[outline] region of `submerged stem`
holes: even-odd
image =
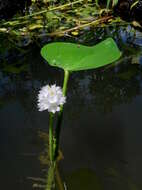
[[[56,164],[54,161],[52,164],[51,162],[49,169],[48,170],[47,181],[46,185],[45,190],[51,190],[54,182],[55,176],[55,170]]]
[[[59,170],[57,165],[56,164],[55,176],[56,182],[59,190],[65,190],[64,187],[63,181],[62,181]]]

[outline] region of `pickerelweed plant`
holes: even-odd
[[[50,161],[51,165],[49,169],[50,173],[48,176],[46,190],[50,190],[51,188],[54,177],[54,170],[56,166],[56,162],[58,154],[60,133],[62,123],[63,111],[63,105],[66,101],[67,86],[70,73],[76,71],[92,69],[102,67],[111,63],[115,61],[121,57],[121,53],[116,44],[112,38],[107,38],[107,39],[94,46],[89,47],[87,46],[71,43],[57,42],[48,44],[44,46],[41,50],[41,55],[51,66],[58,67],[64,70],[64,77],[63,88],[61,92],[61,88],[54,85],[51,86],[47,85],[42,88],[39,93],[38,98],[38,103],[39,111],[48,110],[50,115],[49,120],[49,153]],[[58,117],[55,130],[53,133],[53,120],[55,112],[58,112]]]

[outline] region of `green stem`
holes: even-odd
[[[52,189],[52,185],[54,180],[54,176],[56,165],[56,159],[58,155],[59,140],[61,127],[62,120],[63,114],[63,106],[61,106],[60,111],[58,117],[56,129],[55,134],[55,140],[54,140],[55,142],[53,143],[53,118],[54,114],[50,113],[49,124],[49,147],[50,159],[50,163],[51,161],[50,166],[48,172],[47,181],[46,185],[45,190],[50,190]],[[67,90],[67,85],[69,77],[69,71],[65,71],[64,74],[63,90],[63,94],[65,97]],[[60,184],[61,187],[64,187],[62,186],[64,185]],[[59,181],[59,178],[58,179]]]
[[[58,155],[59,144],[60,138],[60,134],[62,121],[63,115],[63,105],[62,107],[61,105],[59,114],[58,116],[56,129],[55,134],[55,152],[54,159],[55,161]],[[65,70],[64,72],[64,76],[63,89],[63,95],[66,96],[67,90],[67,86],[69,78],[69,71]]]
[[[53,118],[54,114],[52,113],[50,113],[49,118],[49,150],[50,162],[54,161],[53,160]]]
[[[66,96],[67,88],[67,86],[69,78],[69,71],[65,70],[64,72],[64,76],[63,89],[63,95]]]

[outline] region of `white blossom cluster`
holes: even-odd
[[[49,110],[47,111],[54,113],[60,111],[60,106],[64,104],[66,101],[66,97],[64,96],[63,95],[61,87],[54,85],[48,86],[50,85],[45,85],[47,86],[43,86],[39,92],[38,97],[38,105],[39,111]]]

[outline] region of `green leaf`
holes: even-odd
[[[109,9],[110,4],[111,0],[107,0],[107,3],[106,8]]]
[[[130,10],[132,10],[134,6],[135,7],[139,2],[139,0],[136,1],[131,5]]]
[[[109,38],[105,40],[94,46],[88,47],[89,46],[80,45],[72,43],[57,42],[48,44],[44,46],[41,50],[41,54],[43,57],[50,65],[64,69],[64,70],[73,71],[85,70],[98,68],[109,64],[115,61],[120,58],[121,54],[116,44],[112,38]]]
[[[113,0],[112,5],[113,8],[116,4],[117,6],[118,0]]]

